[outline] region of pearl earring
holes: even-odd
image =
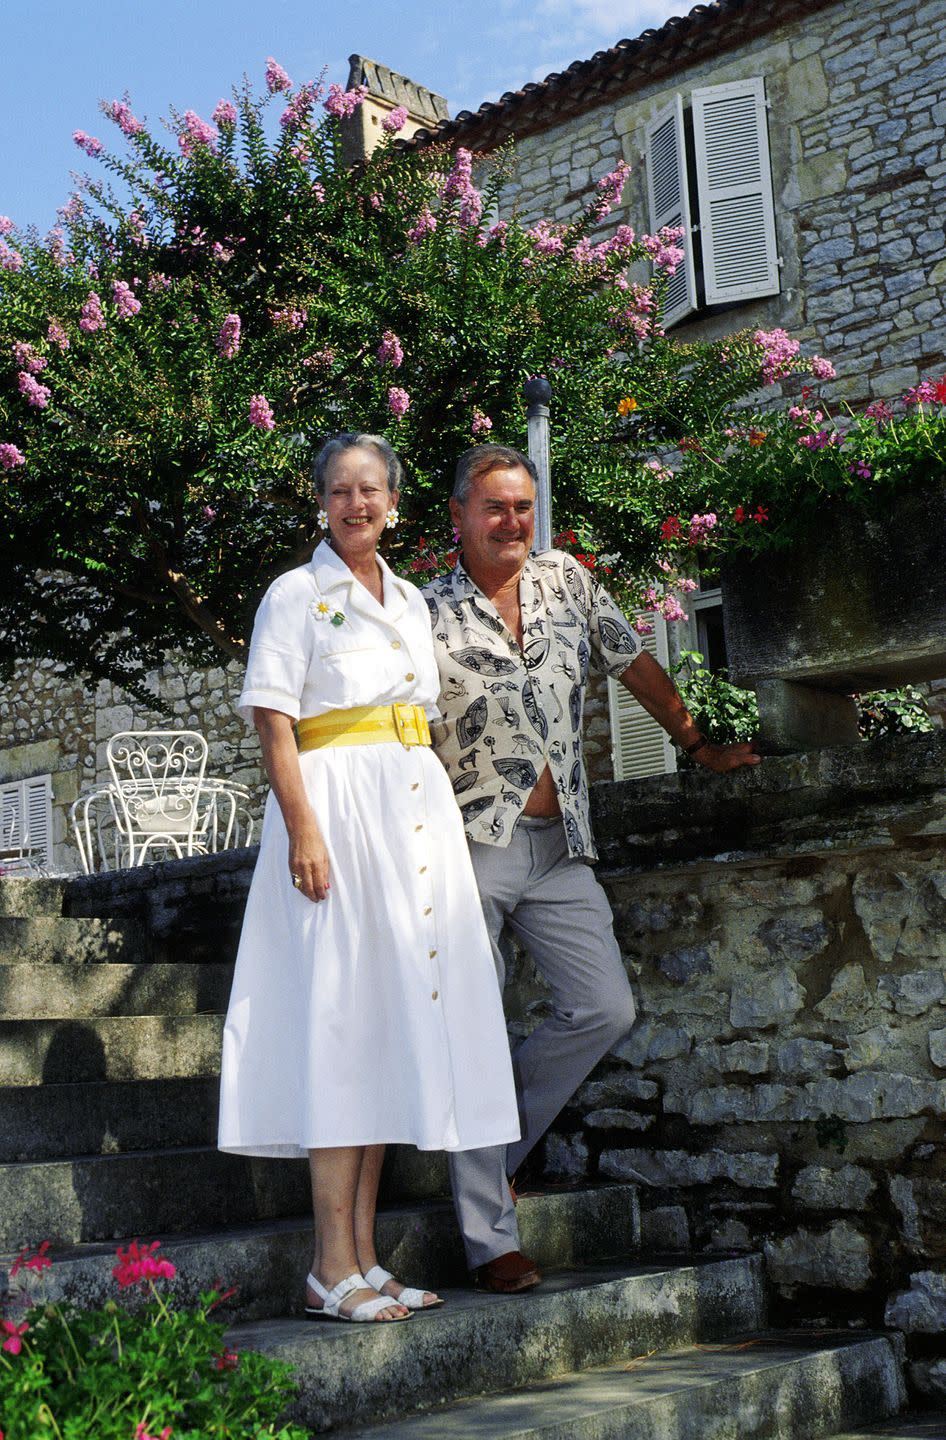
[[[394,506],[388,510],[386,517],[386,528],[391,529],[395,528],[399,520],[399,511]]]
[[[329,526],[329,519],[327,513],[324,509],[320,508],[317,515],[317,522],[320,528],[324,531],[328,530]]]

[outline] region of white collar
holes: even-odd
[[[345,562],[324,538],[316,548],[309,564],[319,589],[323,593],[343,585],[349,586],[349,602],[355,609],[376,618],[380,615],[390,622],[399,619],[408,606],[411,592],[415,587],[395,574],[380,554],[376,558],[381,569],[386,605],[380,606],[364,585],[359,582]]]

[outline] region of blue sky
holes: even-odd
[[[689,1],[645,0],[521,0],[364,0],[351,6],[317,0],[154,0],[91,0],[4,0],[2,21],[3,81],[0,91],[0,211],[20,225],[49,229],[71,188],[70,171],[94,168],[73,146],[72,132],[79,128],[116,146],[122,136],[98,111],[97,100],[118,98],[128,90],[134,112],[154,123],[174,108],[195,110],[205,117],[246,71],[261,90],[266,56],[275,55],[296,83],[315,77],[327,65],[329,80],[347,80],[349,54],[362,53],[447,96],[452,115],[536,79],[689,9]]]

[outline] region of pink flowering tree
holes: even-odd
[[[750,333],[703,346],[680,345],[664,334],[659,317],[666,280],[680,260],[679,234],[640,235],[616,220],[627,167],[602,177],[568,223],[521,225],[493,218],[509,157],[491,160],[484,178],[468,151],[406,150],[396,139],[405,116],[392,111],[377,151],[354,172],[345,165],[340,129],[364,97],[313,81],[298,84],[270,57],[262,100],[246,88],[220,101],[208,119],[187,109],[163,138],[124,99],[103,102],[103,136],[75,132],[75,143],[97,168],[43,240],[0,217],[0,550],[8,581],[0,598],[0,661],[43,655],[136,689],[170,650],[183,648],[196,663],[241,656],[258,597],[273,575],[308,555],[318,530],[309,477],[312,456],[326,435],[341,428],[384,433],[403,455],[408,473],[399,528],[388,536],[389,556],[407,574],[438,566],[450,552],[446,503],[457,453],[486,439],[525,445],[524,380],[544,373],[554,388],[555,523],[569,527],[586,564],[599,564],[630,603],[680,604],[665,519],[678,514],[688,537],[720,509],[709,485],[691,502],[695,476],[674,461],[776,369],[801,363]]]

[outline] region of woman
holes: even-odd
[[[434,1293],[407,1289],[378,1266],[374,1246],[375,1205],[385,1142],[451,1150],[507,1143],[520,1133],[499,989],[457,807],[445,773],[430,749],[426,719],[437,715],[438,680],[426,607],[416,588],[396,577],[375,551],[381,532],[395,523],[402,466],[386,440],[344,433],[327,442],[314,463],[321,524],[328,533],[308,563],[281,576],[266,592],[257,615],[239,710],[256,724],[270,785],[259,855],[247,905],[223,1042],[219,1147],[238,1154],[309,1157],[316,1237],[305,1311],[314,1318],[393,1321],[440,1302]]]

